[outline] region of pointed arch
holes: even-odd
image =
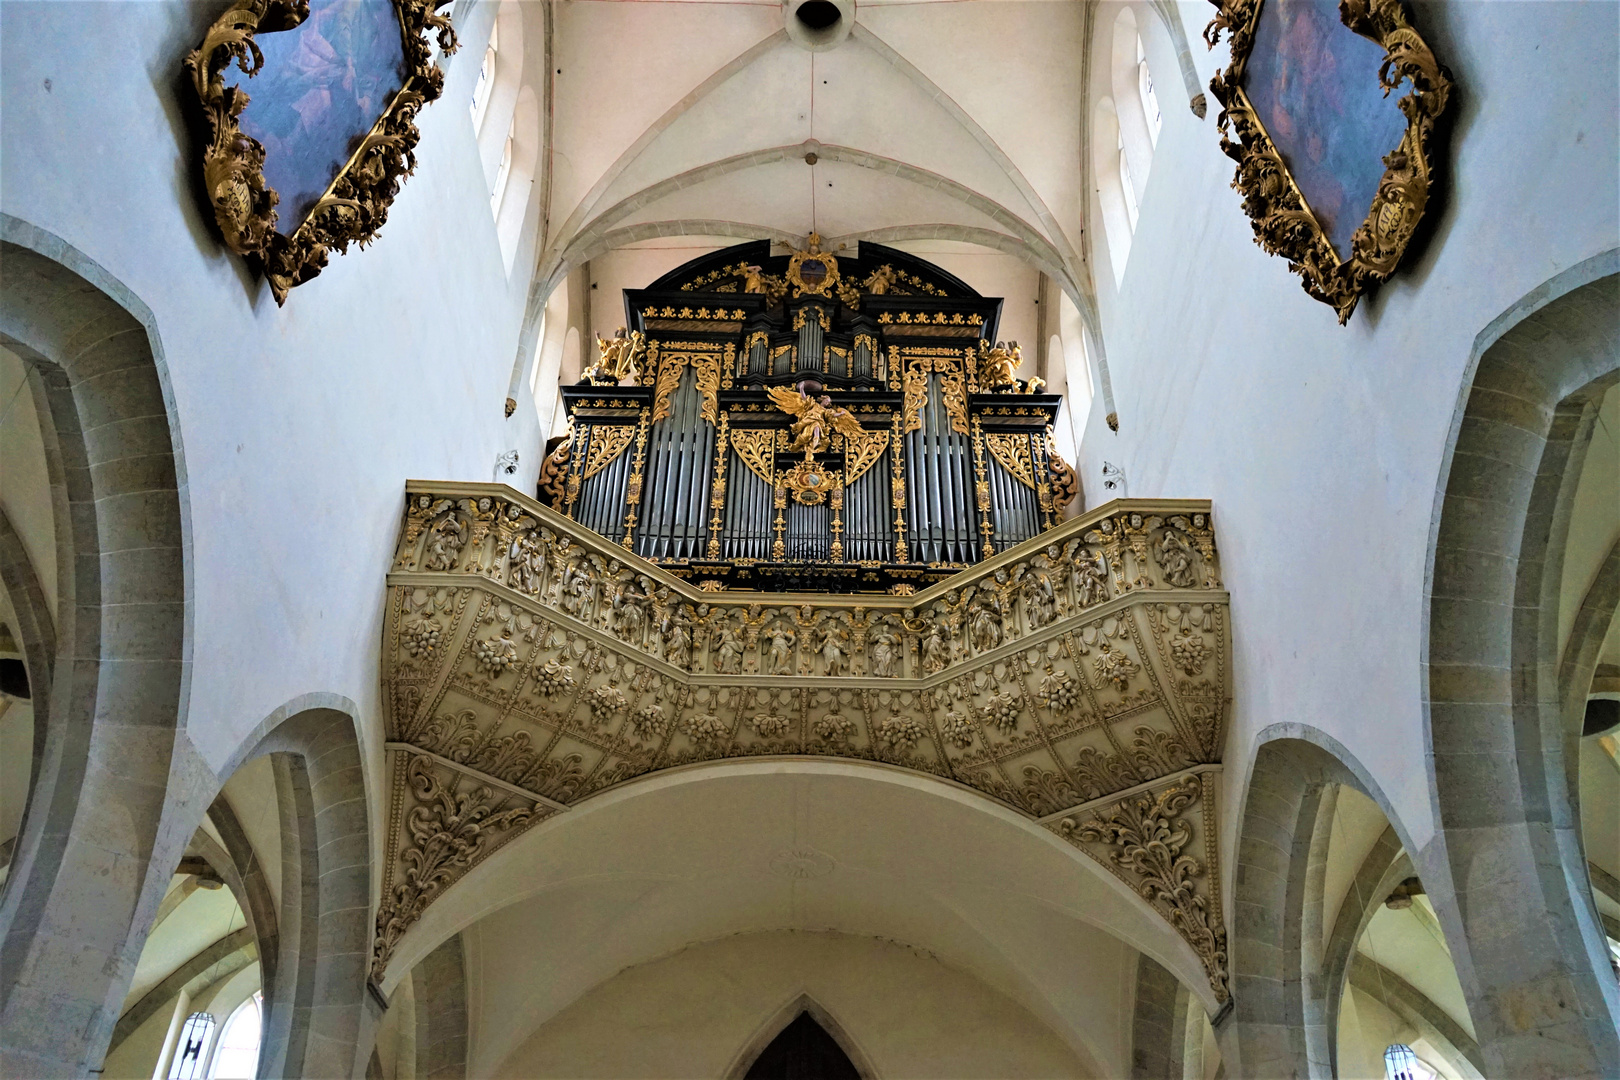
[[[738,1052],[731,1065],[723,1075],[729,1080],[744,1080],[751,1066],[779,1035],[802,1015],[807,1015],[833,1039],[863,1080],[875,1080],[877,1074],[865,1052],[834,1015],[807,993],[801,992],[773,1012]]]

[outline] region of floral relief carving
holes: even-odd
[[[1094,661],[1094,666],[1099,680],[1112,684],[1116,690],[1123,692],[1128,689],[1130,680],[1140,669],[1139,665],[1122,651],[1113,647],[1105,640],[1098,645],[1098,654]]]
[[[404,820],[410,843],[399,855],[404,869],[378,911],[378,932],[373,947],[372,978],[379,981],[399,938],[436,896],[455,879],[471,867],[493,835],[528,823],[536,811],[531,803],[498,810],[513,797],[483,785],[460,793],[434,776],[427,758],[411,755],[405,778],[417,801]]]
[[[550,813],[646,773],[690,763],[766,754],[804,754],[884,762],[964,783],[1021,814],[1054,818],[1217,758],[1224,707],[1224,598],[1174,592],[1147,539],[1166,517],[1136,514],[1139,525],[1084,518],[1060,529],[1097,534],[1088,544],[1062,536],[984,570],[964,569],[960,586],[892,597],[829,595],[774,605],[759,594],[696,591],[695,584],[586,534],[523,497],[437,491],[408,498],[387,611],[392,645],[382,653],[389,737],[432,756],[434,769],[462,769],[462,785],[511,785],[509,808],[525,800]],[[1192,531],[1202,577],[1216,573],[1197,530]],[[390,828],[396,857],[411,840],[402,819]],[[1146,570],[1151,588],[1123,590],[1116,574],[1134,583]],[[1190,650],[1202,645],[1200,675],[1188,675]]]
[[[1218,919],[1211,919],[1210,901],[1197,888],[1206,871],[1200,860],[1185,852],[1193,832],[1181,815],[1202,797],[1202,787],[1198,777],[1190,777],[1160,791],[1124,799],[1107,810],[1082,820],[1072,816],[1057,823],[1060,834],[1083,843],[1104,845],[1108,859],[1127,881],[1192,944],[1204,966],[1218,1000],[1227,1001],[1226,934]]]

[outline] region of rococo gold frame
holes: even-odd
[[[1367,217],[1353,236],[1351,258],[1340,260],[1241,86],[1263,0],[1210,0],[1219,10],[1203,34],[1212,49],[1223,31],[1230,32],[1231,63],[1209,83],[1222,108],[1217,120],[1222,150],[1238,164],[1232,187],[1241,192],[1259,247],[1287,259],[1309,295],[1335,308],[1341,325],[1347,322],[1361,295],[1391,276],[1411,241],[1428,203],[1433,167],[1431,144],[1436,123],[1447,108],[1452,87],[1451,77],[1409,21],[1402,0],[1340,0],[1340,20],[1352,31],[1378,43],[1387,52],[1378,77],[1386,95],[1409,79],[1413,89],[1397,103],[1407,119],[1407,129],[1398,148],[1383,158],[1386,169]],[[1238,140],[1227,137],[1229,123]]]
[[[320,274],[333,247],[344,253],[352,241],[364,247],[385,223],[389,205],[416,164],[414,151],[420,136],[413,120],[422,107],[442,95],[443,73],[433,61],[427,34],[436,31],[438,46],[448,56],[458,46],[449,18],[434,12],[448,0],[393,0],[400,22],[408,78],[297,230],[287,237],[276,231],[278,194],[264,184],[264,146],[239,128],[238,119],[251,99],[241,88],[225,86],[224,73],[233,62],[251,79],[265,63],[253,35],[294,29],[309,16],[309,0],[234,0],[233,7],[212,24],[202,44],[185,58],[184,67],[201,104],[209,133],[203,156],[203,180],[214,215],[229,249],[254,261],[266,276],[277,304],[284,304],[290,289]]]

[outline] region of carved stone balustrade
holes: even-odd
[[[767,756],[835,757],[885,763],[966,786],[1055,832],[1125,881],[1186,939],[1203,962],[1217,1000],[1227,1000],[1225,934],[1220,916],[1213,798],[1229,706],[1230,630],[1208,502],[1120,499],[909,596],[739,592],[702,589],[501,484],[412,482],[388,589],[382,672],[393,796],[389,861],[372,970],[379,981],[398,940],[442,890],[524,828],[599,793],[657,771],[696,762]]]

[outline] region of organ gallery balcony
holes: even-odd
[[[436,891],[422,892],[424,859],[446,884],[517,832],[611,788],[669,768],[741,759],[837,759],[906,769],[971,789],[1052,831],[1116,873],[1187,937],[1223,996],[1225,959],[1213,863],[1213,794],[1229,705],[1229,626],[1209,503],[1189,500],[1122,500],[1107,504],[927,584],[910,595],[715,589],[680,575],[682,562],[658,563],[504,485],[412,481],[389,583],[382,671],[390,763],[396,777],[389,877],[393,905],[380,914],[378,965]],[[434,864],[427,826],[456,807],[450,833],[467,821],[468,849]]]
[[[840,760],[903,769],[979,793],[1098,860],[1179,931],[1225,1000],[1225,951],[1213,851],[1213,787],[1225,736],[1231,643],[1209,503],[1171,500],[1121,501],[1066,519],[1078,485],[1052,444],[1060,401],[1020,368],[1018,346],[994,338],[1001,304],[916,258],[869,243],[856,256],[821,252],[813,236],[807,248],[773,256],[767,244],[743,245],[699,259],[624,297],[629,326],[605,342],[580,384],[561,390],[570,425],[542,464],[540,501],[498,484],[411,482],[389,583],[382,674],[395,801],[375,971],[437,893],[521,830],[617,786],[669,768],[759,758]]]

